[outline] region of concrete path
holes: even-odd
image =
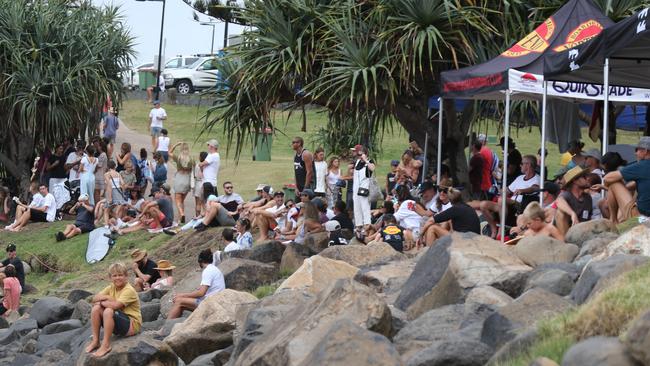
[[[116,143],[114,149],[114,155],[118,154],[121,145],[124,141],[130,143],[132,147],[132,151],[139,160],[139,153],[141,148],[145,148],[148,153],[148,159],[152,160],[152,151],[151,138],[149,135],[145,135],[131,129],[122,121],[118,130],[117,133]],[[189,192],[185,200],[185,211],[186,221],[194,217],[195,203],[193,193]],[[175,165],[171,161],[167,164],[168,172],[168,177],[167,181],[173,188],[173,181],[176,170]],[[180,217],[174,201],[175,221],[179,220]],[[172,191],[172,202],[174,199],[174,194]],[[150,183],[148,189],[152,188]]]

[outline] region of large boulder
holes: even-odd
[[[194,359],[188,366],[222,366],[226,365],[230,358],[233,347],[232,346],[225,349],[221,349],[210,353],[202,355]]]
[[[166,293],[161,299],[161,305],[160,312],[165,319],[173,305],[172,300],[174,293],[186,293],[191,292],[197,289],[201,282],[201,278],[202,272],[199,270],[188,272],[180,281],[174,283],[174,290]]]
[[[73,304],[82,299],[86,300],[88,297],[93,295],[94,294],[90,292],[82,289],[75,289],[71,291],[70,292],[67,297],[68,301]]]
[[[292,273],[296,271],[303,263],[306,258],[309,257],[309,250],[301,244],[296,243],[292,242],[287,245],[280,262],[280,271]]]
[[[578,246],[571,244],[567,244],[556,239],[546,236],[539,235],[535,236],[523,237],[514,248],[514,250],[518,257],[525,263],[531,266],[535,267],[542,264],[549,263],[566,263],[570,262],[575,258],[579,251]]]
[[[61,322],[52,323],[44,327],[41,334],[52,334],[59,333],[75,329],[81,328],[83,325],[81,321],[77,319],[68,319],[70,320],[59,321]]]
[[[514,338],[528,327],[532,326],[538,321],[566,311],[572,308],[573,304],[569,301],[557,295],[542,289],[536,288],[527,291],[511,303],[507,305],[497,308],[495,313],[490,315],[485,321],[481,336],[481,340],[495,349],[499,348],[504,344]]]
[[[141,334],[133,337],[115,338],[112,342],[112,351],[105,356],[98,358],[94,357],[90,354],[82,352],[76,363],[77,366],[122,366],[126,365],[133,366],[146,366],[150,365],[165,366],[174,366],[178,365],[178,358],[169,346],[163,342],[154,339],[149,335],[145,334]]]
[[[624,233],[615,240],[608,244],[602,253],[594,258],[597,260],[606,258],[616,254],[628,254],[650,256],[650,223],[646,224],[645,223],[637,226]]]
[[[414,258],[403,260],[363,268],[356,274],[355,279],[360,282],[374,289],[378,292],[384,293],[392,297],[396,297],[404,284],[406,282],[413,271],[417,262]]]
[[[218,349],[225,348],[233,343],[233,331],[235,327],[235,319],[236,307],[240,304],[252,302],[258,300],[249,293],[226,289],[206,298],[190,316],[182,323],[175,325],[170,335],[164,340],[185,363],[189,363],[199,355],[209,353]]]
[[[76,319],[80,320],[82,324],[86,324],[89,320],[92,309],[92,305],[85,300],[78,300],[74,306],[70,319]]]
[[[253,246],[251,255],[248,259],[264,263],[280,263],[282,259],[286,247],[287,246],[278,241],[270,241]]]
[[[160,309],[161,305],[160,302],[150,302],[141,304],[141,310],[142,322],[150,322],[154,321],[158,319],[160,313]]]
[[[630,356],[639,362],[644,365],[650,365],[650,311],[647,311],[642,314],[633,321],[631,322],[631,326],[624,336],[624,342],[630,354]]]
[[[373,290],[350,279],[340,279],[324,290],[311,300],[297,305],[288,313],[273,323],[264,334],[255,339],[248,346],[245,351],[237,355],[233,354],[232,366],[259,364],[295,366],[303,363],[315,349],[321,345],[326,334],[332,327],[332,323],[340,319],[346,319],[368,330],[387,336],[391,333],[391,315],[387,304],[375,294]]]
[[[55,297],[43,297],[37,301],[32,307],[30,311],[30,317],[36,320],[39,327],[43,327],[46,325],[67,319],[71,316],[73,309],[72,305],[66,300]]]
[[[578,259],[589,255],[593,256],[597,256],[603,252],[610,243],[616,240],[619,236],[618,234],[610,232],[606,232],[594,238],[588,240],[584,242],[580,248],[580,251],[576,257]]]
[[[315,294],[320,292],[338,279],[353,279],[359,269],[342,261],[334,260],[319,256],[314,256],[305,260],[302,266],[283,282],[275,292],[280,292],[289,289],[303,289]]]
[[[526,353],[530,348],[539,338],[538,330],[536,326],[532,326],[518,334],[512,339],[499,348],[496,353],[492,355],[492,356],[486,365],[489,366],[504,365],[508,363],[508,361],[518,356]]]
[[[582,304],[588,300],[592,295],[607,287],[611,281],[620,275],[648,262],[650,258],[643,256],[618,254],[601,261],[592,261],[587,265],[570,295],[573,300],[578,304]]]
[[[466,304],[473,304],[471,303],[498,306],[503,306],[508,304],[513,301],[513,298],[504,292],[493,287],[489,286],[480,286],[471,290],[467,295],[466,300]]]
[[[577,245],[580,247],[589,240],[597,237],[605,233],[611,232],[612,233],[618,233],[616,226],[610,220],[604,219],[597,219],[584,222],[574,225],[568,230],[565,236],[565,241],[568,243],[572,243]]]
[[[226,288],[240,291],[249,290],[253,290],[260,286],[269,284],[275,281],[278,275],[278,271],[275,266],[247,259],[233,258],[224,261],[218,266],[224,276]]]
[[[573,277],[570,273],[556,268],[551,268],[540,271],[534,271],[529,277],[525,289],[526,291],[533,288],[540,288],[548,291],[560,296],[566,296],[571,292],[575,285]]]
[[[37,355],[39,355],[53,349],[59,349],[67,353],[71,353],[73,340],[79,336],[84,332],[84,328],[75,328],[77,329],[68,330],[63,332],[52,334],[40,334],[38,338],[36,347]]]
[[[6,346],[31,332],[33,330],[38,328],[37,320],[29,318],[23,318],[25,319],[20,319],[14,322],[9,328],[0,330],[0,346]]]
[[[443,346],[435,342],[443,342],[453,337],[455,341],[461,340],[472,343],[479,343],[484,322],[494,311],[491,307],[478,304],[455,304],[441,307],[427,312],[405,325],[393,339],[397,349],[406,363],[411,364],[410,360],[422,353],[428,353],[427,348],[433,345]]]
[[[408,360],[407,366],[437,366],[460,365],[475,366],[483,365],[487,362],[494,351],[487,345],[479,341],[465,338],[456,335],[432,343],[425,349]]]
[[[468,291],[474,287],[501,284],[511,281],[520,281],[532,268],[521,261],[512,250],[487,237],[469,233],[455,233],[438,240],[434,246],[430,247],[418,261],[414,270],[400,292],[395,304],[400,309],[406,311],[408,315],[412,319],[431,309],[445,305],[463,302]]]
[[[305,366],[319,365],[338,366],[346,366],[350,365],[361,366],[401,366],[402,364],[400,356],[393,345],[385,336],[369,331],[347,319],[340,319],[330,323],[328,328],[322,333],[322,337],[300,365]]]
[[[321,232],[307,234],[303,242],[303,246],[307,248],[312,255],[318,254],[329,247],[329,233],[325,231]]]
[[[406,255],[395,250],[388,244],[382,242],[372,242],[366,246],[344,245],[338,245],[332,246],[322,251],[319,255],[331,259],[343,261],[355,267],[362,268],[407,259]]]
[[[637,365],[627,352],[623,344],[616,337],[593,337],[580,342],[572,346],[564,355],[561,366],[583,366],[587,365],[592,366],[632,366]]]

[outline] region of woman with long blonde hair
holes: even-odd
[[[327,184],[326,191],[326,195],[328,203],[328,207],[334,207],[335,202],[340,199],[340,192],[341,188],[337,184],[338,181],[342,179],[341,171],[340,166],[340,160],[338,156],[335,156],[330,158],[327,168],[326,182]]]
[[[185,224],[185,211],[184,202],[187,195],[191,188],[191,176],[194,165],[194,160],[191,156],[189,144],[185,142],[177,142],[169,151],[169,157],[176,165],[176,172],[173,185],[175,201],[180,217],[180,223]],[[180,144],[180,154],[175,154],[174,152]]]

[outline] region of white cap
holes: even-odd
[[[328,221],[324,224],[325,228],[326,231],[330,232],[342,229],[340,223],[336,220],[331,220],[329,221]]]
[[[258,187],[257,185],[256,191],[260,191],[264,189],[265,186],[266,188],[267,184],[258,184]]]
[[[89,200],[89,195],[84,193],[79,196],[78,201],[85,201]]]
[[[477,138],[477,142],[478,141],[483,143],[486,142],[487,138],[488,137],[484,134],[479,134]]]

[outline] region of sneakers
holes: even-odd
[[[180,223],[183,224],[185,224],[185,220],[186,220],[184,215],[182,215],[180,219]]]
[[[56,241],[58,242],[62,241],[66,239],[65,235],[61,232],[60,231],[55,234]]]
[[[178,232],[178,230],[177,229],[169,228],[164,228],[162,232],[168,235],[173,236],[177,234]]]
[[[205,231],[207,228],[207,226],[201,222],[196,226],[194,227],[195,231],[200,232]]]

